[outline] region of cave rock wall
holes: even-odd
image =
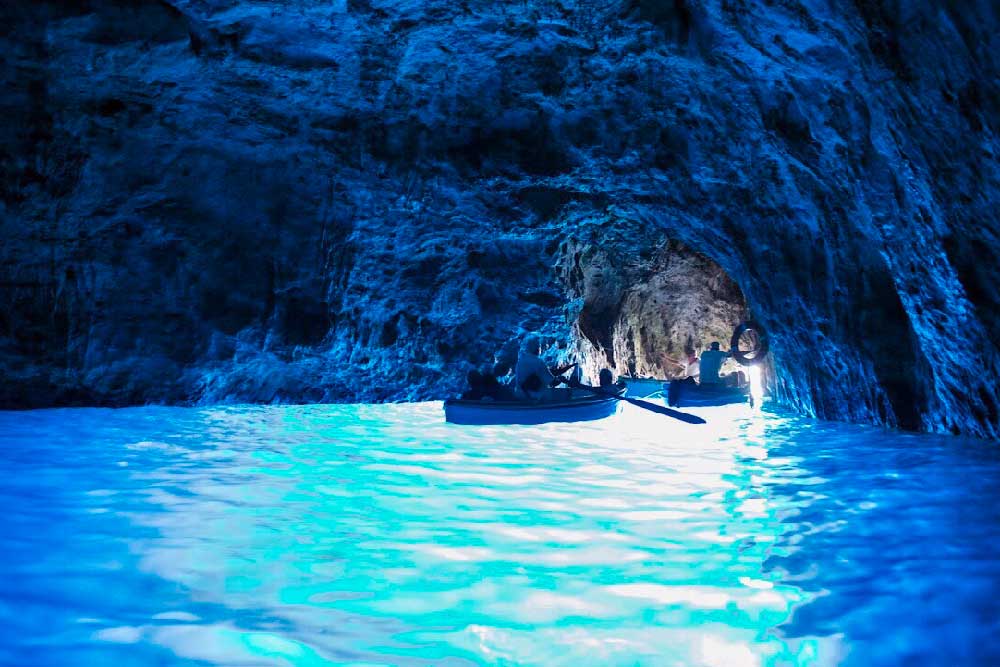
[[[713,261],[741,289],[747,307],[773,334],[773,394],[808,414],[929,430],[998,436],[998,153],[1000,9],[989,0],[942,3],[886,1],[753,3],[742,0],[618,1],[542,0],[513,4],[471,0],[238,2],[234,0],[44,0],[4,4],[0,147],[0,365],[2,406],[228,401],[387,400],[441,397],[459,388],[466,371],[530,330],[544,335],[552,358],[572,356],[581,340],[623,353],[638,337],[612,311],[640,313],[663,292],[654,279],[643,288],[618,261],[675,241]],[[589,283],[569,278],[566,263],[571,242],[591,254]],[[600,270],[607,294],[585,294]],[[593,229],[602,241],[586,250]]]

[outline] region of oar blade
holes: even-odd
[[[625,397],[620,398],[629,403],[648,410],[671,417],[690,424],[707,424],[706,420],[699,416],[679,411],[646,401]]]
[[[608,397],[627,402],[641,408],[645,409],[691,424],[707,424],[706,420],[698,416],[682,412],[653,403],[646,401],[610,393],[600,388],[584,385],[578,381],[561,378],[562,382],[572,387],[589,391],[597,395]]]

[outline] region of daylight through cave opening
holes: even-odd
[[[568,249],[568,287],[579,308],[572,328],[577,355],[585,377],[596,378],[601,368],[610,367],[618,376],[666,379],[684,377],[686,362],[690,354],[698,355],[715,340],[726,350],[735,327],[751,315],[744,294],[734,279],[715,261],[677,241],[668,239],[650,251],[632,256],[619,255],[599,247],[583,245]]]

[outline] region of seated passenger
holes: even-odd
[[[490,369],[481,370],[473,369],[469,371],[467,377],[469,388],[460,397],[466,400],[513,400],[515,395],[513,390],[505,376],[509,376],[510,368],[498,362]]]
[[[741,388],[746,386],[747,382],[745,373],[741,371],[735,371],[729,373],[722,377],[724,384],[728,387],[732,387]]]
[[[509,365],[502,362],[497,362],[494,366],[492,372],[492,380],[496,384],[494,385],[487,379],[487,384],[494,387],[495,392],[494,397],[498,400],[512,400],[516,398],[515,392],[513,386],[514,378],[511,374],[511,369]]]
[[[471,369],[467,375],[467,380],[469,387],[461,396],[462,399],[469,400],[481,400],[486,394],[485,378],[481,372],[475,369]]]
[[[530,335],[525,341],[518,356],[515,373],[515,386],[522,394],[535,399],[541,398],[545,394],[548,387],[553,383],[554,379],[547,366],[539,357],[541,350],[539,338]]]
[[[698,379],[700,372],[700,363],[698,358],[694,351],[695,350],[689,350],[687,358],[687,362],[684,369],[684,377],[693,379],[691,381]]]

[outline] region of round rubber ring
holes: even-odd
[[[733,334],[730,347],[733,358],[742,365],[749,366],[760,364],[767,353],[769,348],[769,343],[767,335],[764,329],[757,323],[753,321],[745,321],[738,325]],[[758,345],[756,349],[749,351],[739,351],[738,344],[741,337],[746,331],[753,331],[757,333],[758,337]]]

